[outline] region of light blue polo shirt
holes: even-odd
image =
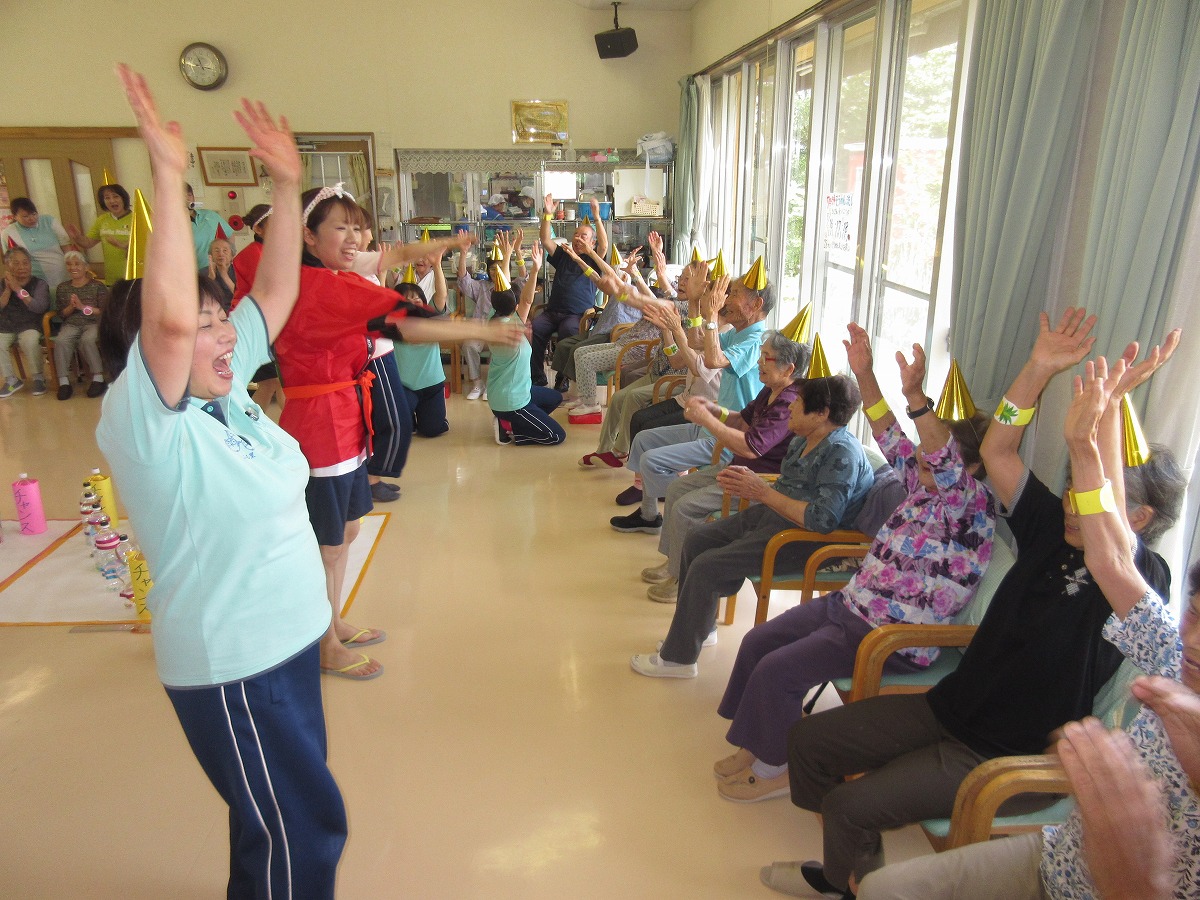
[[[446,380],[441,358],[441,349],[438,343],[411,344],[404,342],[397,342],[394,348],[397,366],[402,384],[411,391],[418,391],[431,386],[441,384]]]
[[[491,359],[488,367],[487,384],[488,403],[493,412],[510,412],[526,407],[531,401],[531,374],[530,361],[532,352],[529,341],[523,338],[516,347],[494,344],[490,345]],[[495,317],[493,321],[508,324],[523,324],[515,313],[505,317]]]
[[[719,335],[719,344],[730,365],[722,370],[717,400],[719,405],[731,410],[743,410],[756,397],[763,387],[758,375],[758,363],[761,346],[767,329],[765,323],[760,321],[738,331],[728,331]]]
[[[233,358],[234,386],[223,403],[228,427],[202,409],[203,402],[191,397],[174,410],[164,404],[143,359],[139,336],[130,351],[127,368],[106,393],[97,436],[155,581],[147,602],[153,617],[153,638],[159,678],[168,688],[209,686],[250,678],[289,660],[324,635],[331,617],[319,549],[309,520],[304,493],[310,470],[298,444],[251,401],[245,387],[258,367],[269,359],[266,326],[257,304],[247,296],[230,317],[238,334]]]

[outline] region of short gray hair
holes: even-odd
[[[762,349],[767,350],[776,358],[776,363],[782,368],[791,365],[795,367],[795,373],[794,377],[801,378],[805,377],[811,356],[811,349],[809,345],[795,342],[776,330],[772,330],[765,333]]]

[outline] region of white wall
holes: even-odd
[[[576,147],[629,146],[643,133],[659,130],[677,132],[679,80],[690,69],[691,21],[690,13],[628,10],[621,23],[637,30],[640,48],[626,60],[599,60],[592,35],[611,26],[611,10],[585,10],[566,0],[442,0],[436,3],[378,2],[344,6],[310,0],[270,0],[222,6],[154,0],[126,0],[101,6],[82,0],[41,0],[6,4],[0,15],[8,47],[46,48],[44,64],[6,66],[0,126],[92,126],[133,124],[111,67],[121,59],[147,74],[164,110],[183,123],[194,144],[245,144],[229,114],[242,94],[263,98],[272,109],[288,114],[295,131],[385,132],[396,147],[511,148],[510,99],[567,99],[570,104],[570,129]],[[185,85],[176,66],[180,49],[195,39],[215,44],[227,55],[232,73],[224,87],[209,94]]]
[[[816,5],[817,0],[701,0],[692,10],[692,50],[689,68],[691,72],[700,71],[736,49],[752,41]]]

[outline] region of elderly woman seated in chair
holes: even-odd
[[[788,794],[787,735],[792,725],[801,718],[805,697],[816,684],[852,674],[859,642],[874,628],[889,623],[946,623],[972,599],[990,559],[995,520],[995,501],[985,485],[979,446],[989,420],[985,416],[945,423],[930,410],[924,389],[925,357],[921,347],[914,345],[911,364],[898,353],[902,387],[921,441],[917,446],[907,437],[884,400],[874,373],[870,339],[861,327],[851,323],[847,357],[861,388],[865,410],[879,447],[904,482],[908,495],[879,531],[858,572],[845,588],[795,607],[751,630],[743,640],[718,713],[733,722],[726,737],[739,749],[714,765],[720,795],[735,802],[754,802]],[[937,658],[937,648],[913,648],[891,656],[885,671],[905,672],[927,667]]]

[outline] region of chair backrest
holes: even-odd
[[[1093,706],[1093,715],[1100,719],[1109,728],[1127,728],[1141,709],[1141,704],[1132,697],[1130,690],[1133,681],[1145,673],[1139,669],[1128,659],[1124,659],[1117,670],[1096,695]]]
[[[997,588],[1016,561],[1014,555],[1005,542],[998,537],[993,540],[991,559],[982,579],[972,599],[953,619],[953,624],[978,626],[983,619]]]

